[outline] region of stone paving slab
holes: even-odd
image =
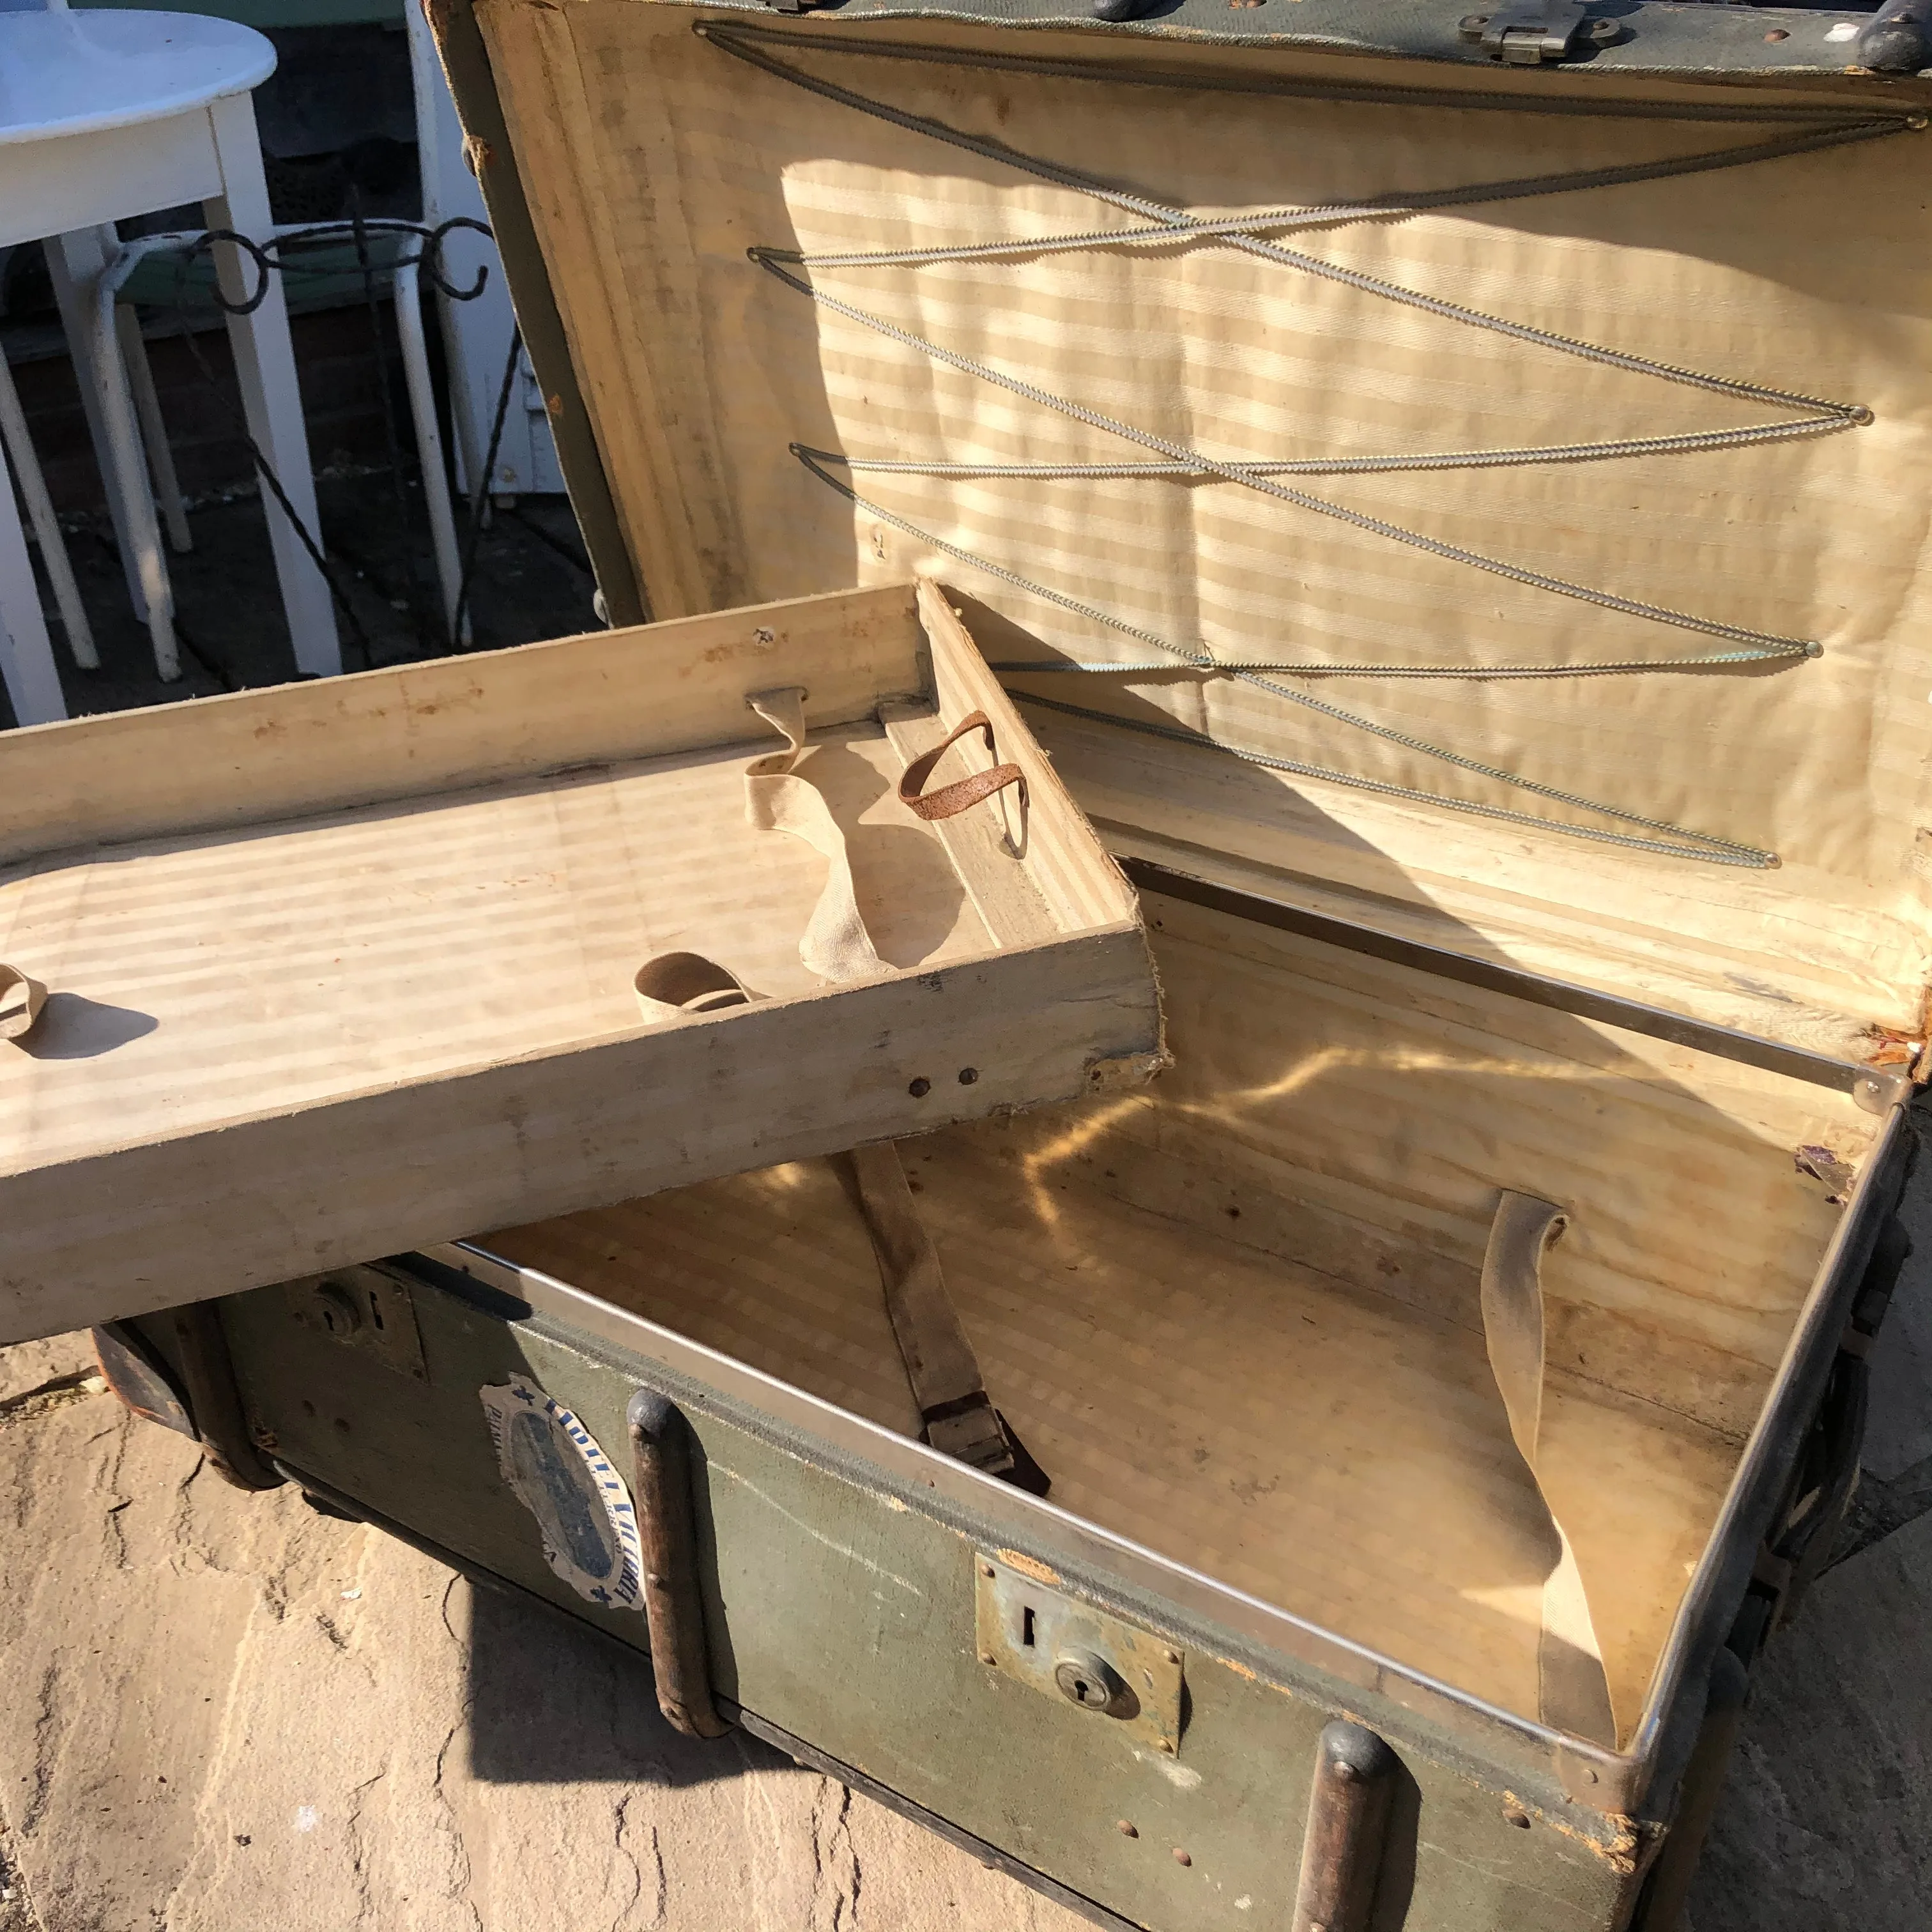
[[[1707,1844],[1688,1911],[1694,1932],[1924,1932],[1932,1920],[1932,1527],[1928,1515],[1828,1572],[1758,1665],[1724,1798]]]
[[[740,1733],[712,1745],[679,1737],[658,1714],[647,1666],[537,1612],[482,1592],[379,1532],[318,1515],[291,1489],[251,1496],[224,1486],[184,1438],[129,1417],[109,1394],[82,1390],[0,1411],[0,1515],[10,1552],[32,1552],[0,1594],[0,1843],[10,1874],[0,1932],[1083,1932],[1085,1923],[889,1812]],[[64,1377],[82,1359],[70,1343],[40,1362]]]

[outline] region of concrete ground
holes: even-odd
[[[251,1497],[224,1486],[183,1438],[132,1419],[101,1386],[80,1337],[0,1352],[0,1932],[1072,1932],[1082,1922],[915,1827],[742,1736],[702,1745],[673,1734],[658,1716],[646,1670],[569,1628],[472,1586],[380,1533],[317,1514],[289,1489]],[[1834,1566],[1760,1670],[1730,1784],[1690,1906],[1695,1932],[1922,1932],[1932,1918],[1932,1178],[1910,1202],[1919,1244],[1879,1350],[1867,1474]],[[74,709],[100,710],[288,676],[256,503],[214,500],[196,514],[197,553],[176,566],[190,673],[185,686],[156,685],[104,544],[75,542],[106,667],[68,677]],[[436,649],[422,551],[386,478],[340,474],[322,483],[323,520],[377,662]],[[566,508],[553,502],[500,518],[482,545],[477,608],[480,642],[506,644],[590,627],[589,586]]]

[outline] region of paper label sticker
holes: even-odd
[[[502,1479],[537,1520],[544,1558],[553,1571],[581,1597],[607,1607],[633,1609],[640,1606],[641,1549],[632,1496],[622,1475],[575,1414],[521,1377],[504,1385],[484,1386],[479,1391]]]

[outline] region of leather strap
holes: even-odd
[[[923,1439],[943,1453],[1039,1495],[1047,1493],[1048,1478],[1012,1432],[987,1394],[977,1358],[946,1288],[938,1252],[916,1210],[896,1144],[888,1141],[832,1157],[865,1222],[878,1265],[889,1315],[922,1421]]]
[[[38,1022],[46,999],[45,986],[14,968],[0,962],[0,1042],[23,1039]]]
[[[897,790],[899,801],[921,818],[932,822],[950,818],[986,800],[1007,786],[1018,784],[1022,806],[1027,801],[1026,780],[1018,764],[996,763],[991,769],[970,775],[928,796],[922,796],[924,785],[944,754],[959,740],[976,729],[984,731],[987,753],[997,760],[998,755],[994,728],[984,711],[975,711],[965,718],[941,744],[914,760],[903,773]]]
[[[1504,1190],[1499,1198],[1486,1252],[1481,1277],[1481,1306],[1489,1357],[1516,1445],[1536,1482],[1557,1546],[1555,1564],[1544,1583],[1538,1655],[1539,1715],[1544,1724],[1615,1749],[1618,1736],[1601,1650],[1570,1540],[1550,1501],[1538,1463],[1545,1376],[1546,1322],[1540,1269],[1542,1256],[1568,1225],[1564,1210],[1538,1198]]]

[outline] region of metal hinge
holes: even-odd
[[[1622,35],[1617,22],[1606,18],[1587,18],[1582,0],[1507,0],[1492,10],[1463,16],[1459,26],[1463,39],[1479,43],[1492,58],[1507,64],[1528,66],[1559,62],[1576,54],[1616,41]]]

